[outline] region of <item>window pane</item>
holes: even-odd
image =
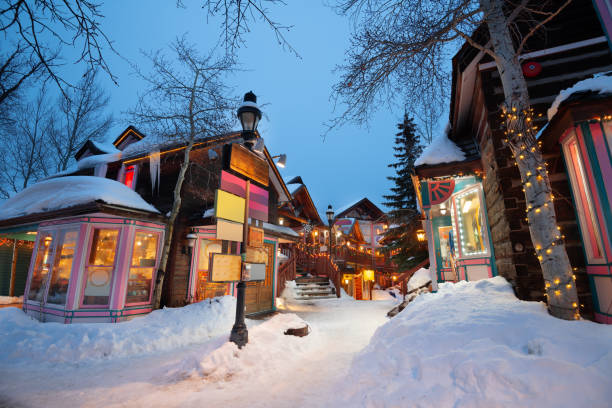
[[[42,301],[44,296],[44,287],[50,267],[50,261],[52,244],[53,238],[51,233],[39,233],[38,248],[34,268],[32,275],[28,296],[28,300]]]
[[[47,299],[47,303],[51,303],[61,305],[65,305],[71,272],[77,241],[78,231],[67,231],[65,230],[60,232],[57,242],[57,248],[49,288]]]
[[[150,297],[151,286],[154,268],[133,268],[130,269],[126,299],[127,304],[133,303],[148,302]]]
[[[83,301],[83,305],[108,305],[109,301],[111,285],[119,231],[115,229],[95,229],[92,240],[89,259],[89,265],[87,269],[87,278]]]
[[[157,255],[158,238],[158,234],[143,232],[137,232],[135,235],[131,265],[128,281],[128,286],[126,296],[126,304],[135,303],[148,302],[150,298],[151,287]]]
[[[463,256],[482,254],[486,253],[484,238],[485,234],[481,209],[481,204],[478,190],[474,190],[456,197],[457,205],[456,209],[459,227],[461,250]]]
[[[137,232],[135,236],[133,254],[131,264],[132,266],[149,267],[154,267],[155,265],[157,253],[157,246],[158,236],[157,234],[142,232]]]
[[[117,240],[119,231],[116,229],[94,229],[93,239],[89,259],[89,265],[110,266],[114,265]]]

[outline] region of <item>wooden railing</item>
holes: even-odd
[[[329,278],[333,285],[334,285],[337,297],[340,297],[341,281],[342,275],[338,267],[330,258],[328,254],[324,253],[310,253],[302,250],[296,247],[295,250],[296,258],[296,266],[300,266],[302,270],[316,276],[325,276]]]
[[[296,276],[296,262],[297,258],[295,250],[290,250],[286,249],[281,252],[289,258],[289,259],[282,263],[279,267],[277,279],[277,287],[276,296],[281,296],[282,293],[285,287],[286,281],[290,281],[295,280]]]
[[[429,264],[429,258],[425,258],[422,262],[415,266],[409,269],[404,271],[397,277],[396,284],[400,284],[401,289],[403,294],[406,295],[407,293],[407,282],[412,276],[415,272]]]

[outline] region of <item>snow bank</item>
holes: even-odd
[[[612,93],[612,77],[604,74],[602,75],[580,81],[575,84],[571,87],[561,91],[557,96],[550,107],[547,112],[549,122],[556,114],[561,103],[571,96],[573,94],[579,92],[585,92],[590,91],[600,93]]]
[[[418,297],[393,319],[378,329],[368,346],[354,359],[348,378],[344,379],[337,397],[344,407],[398,407],[403,406],[426,407],[609,407],[612,400],[612,327],[587,321],[565,321],[550,317],[543,303],[519,301],[514,295],[510,285],[501,277],[474,282],[446,283],[440,284],[438,293],[425,294]]]
[[[388,292],[384,290],[380,290],[374,289],[372,292],[372,299],[373,301],[384,300],[397,300],[397,298],[393,296]]]
[[[427,164],[432,165],[460,161],[465,160],[465,153],[443,133],[434,139],[429,146],[426,147],[414,163],[415,166],[418,166]]]
[[[15,308],[4,308],[0,310],[0,365],[20,360],[26,364],[49,362],[78,362],[91,360],[112,359],[173,349],[207,340],[212,337],[230,333],[235,315],[235,297],[225,296],[178,308],[167,308],[155,311],[145,316],[121,323],[73,324],[41,323],[27,316],[22,310]]]
[[[269,371],[274,371],[292,360],[300,358],[312,343],[308,337],[299,337],[283,334],[287,329],[304,327],[308,324],[295,314],[278,314],[270,319],[254,327],[249,327],[249,343],[240,350],[233,342],[226,342],[211,352],[199,358],[190,357],[183,360],[174,367],[168,369],[166,379],[172,382],[179,381],[189,378],[200,377],[206,381],[210,382],[229,381],[238,376],[242,378],[257,377],[265,374]]]
[[[431,275],[429,269],[421,268],[412,275],[407,284],[407,290],[409,291],[417,288],[425,284],[429,281],[431,281]]]
[[[50,179],[34,184],[0,204],[0,219],[7,219],[32,214],[46,212],[88,203],[100,200],[105,203],[118,205],[158,213],[155,208],[142,199],[140,195],[124,185],[116,181],[100,177],[88,176],[68,176]]]
[[[24,302],[23,301],[23,296],[16,297],[12,296],[0,296],[0,305],[15,304]]]

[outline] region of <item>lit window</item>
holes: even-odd
[[[124,179],[123,183],[128,187],[131,189],[134,189],[134,185],[135,179],[134,181],[135,175],[135,171],[136,167],[133,165],[126,167],[124,173]]]
[[[139,303],[146,303],[150,302],[152,283],[157,256],[159,235],[155,233],[145,232],[136,232],[135,236],[126,296],[126,304]]]
[[[83,299],[83,305],[96,305],[105,306],[109,305],[111,284],[115,260],[119,230],[115,229],[101,229],[94,229],[87,270],[87,279]]]
[[[68,288],[71,274],[74,256],[77,244],[78,230],[63,230],[58,235],[56,253],[51,276],[47,298],[47,303],[61,305],[65,305],[67,297]]]
[[[33,272],[32,273],[28,295],[28,299],[30,300],[42,302],[44,295],[44,282],[46,282],[50,268],[53,237],[51,233],[46,232],[39,234],[38,244],[36,258]]]
[[[473,189],[465,193],[455,196],[455,207],[459,236],[461,255],[464,256],[483,255],[487,253],[487,245],[485,244],[486,230],[486,226],[483,219],[483,213],[481,210],[481,203],[479,189]]]

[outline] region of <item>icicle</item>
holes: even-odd
[[[150,153],[150,173],[152,190],[152,194],[154,194],[156,185],[157,183],[157,188],[159,193],[160,168],[160,150],[155,150]]]

